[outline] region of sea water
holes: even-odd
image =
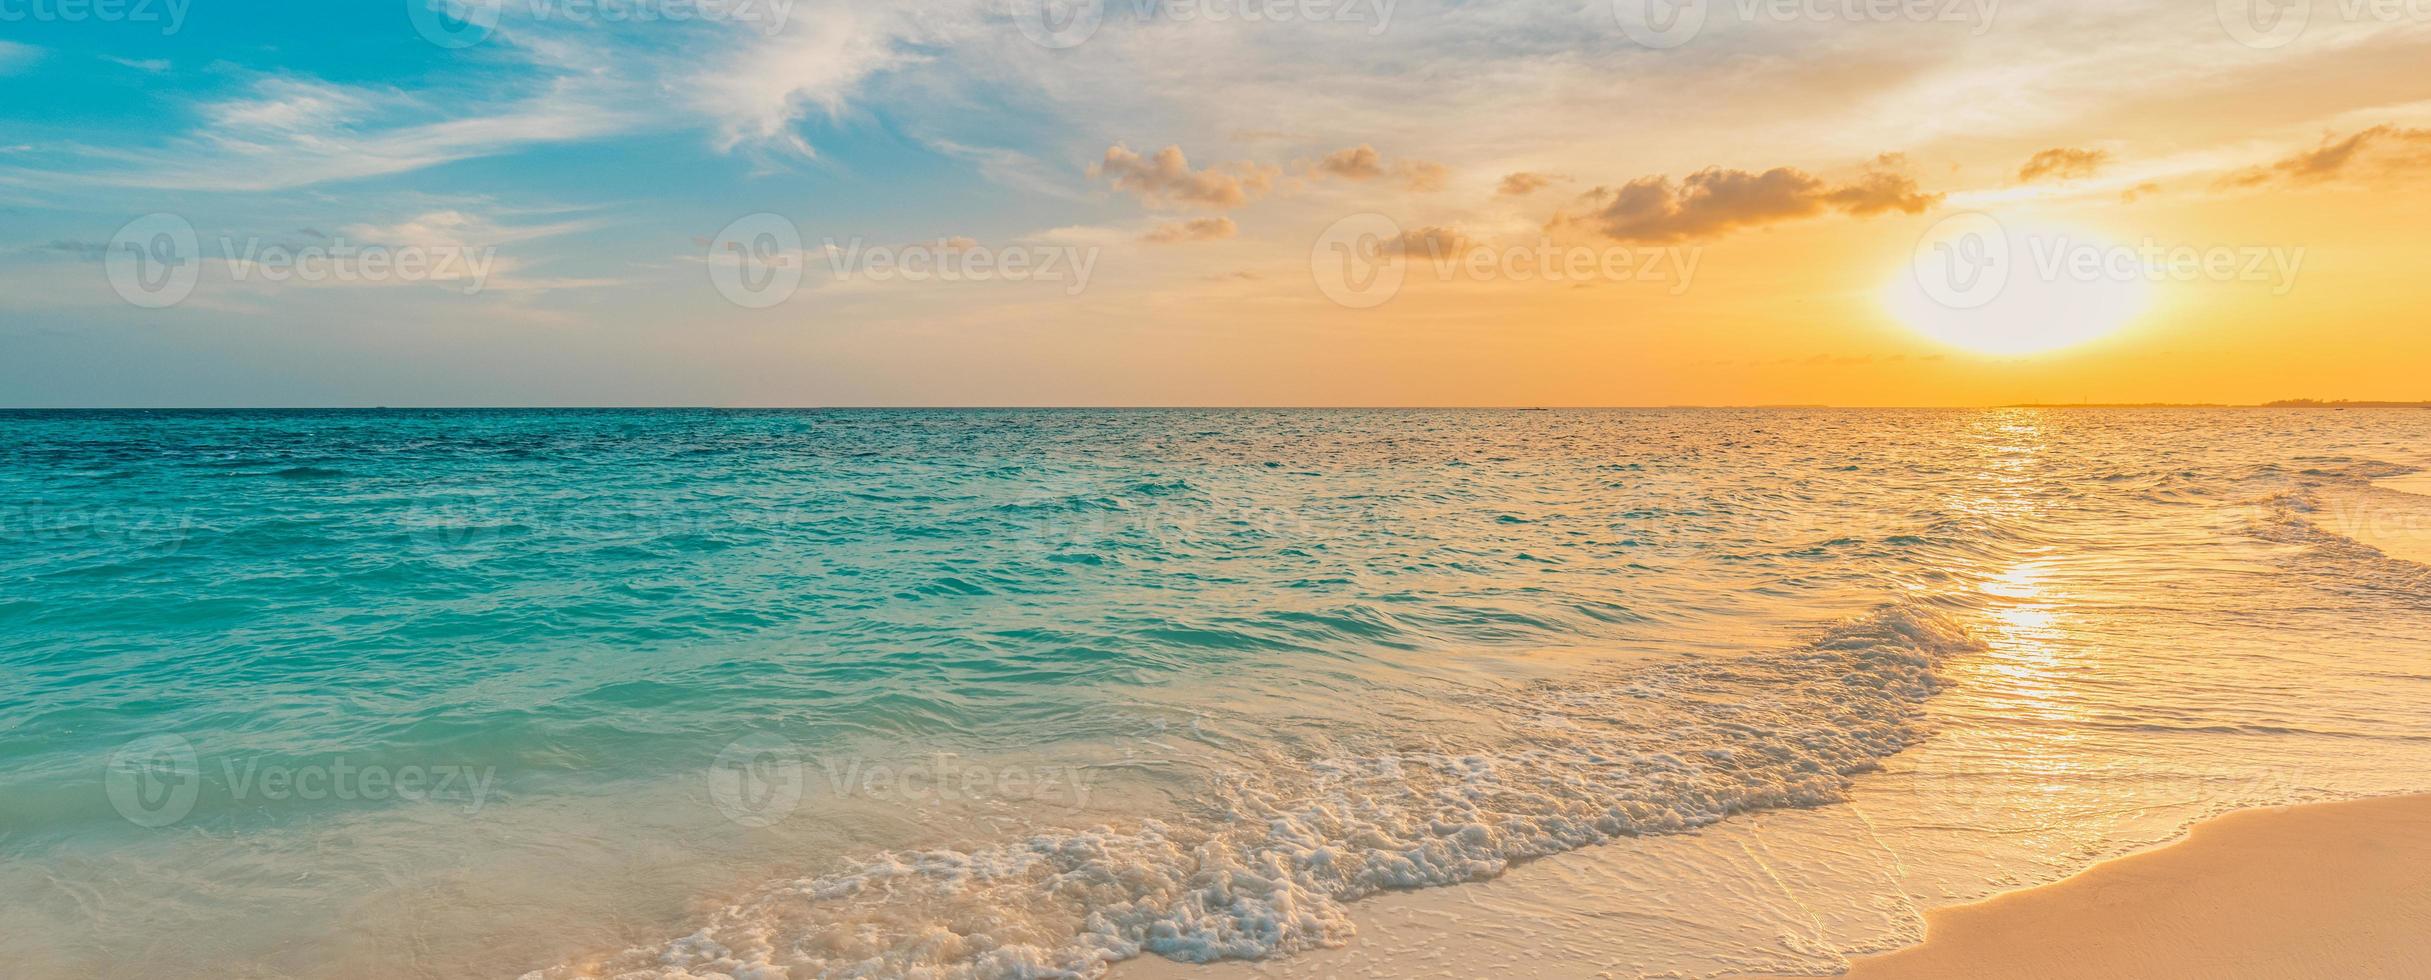
[[[1131,959],[1280,959],[1357,934],[1362,897],[1494,879],[1519,863],[1600,861],[1609,882],[1537,917],[1661,911],[1563,937],[1624,975],[1832,969],[1850,952],[1914,939],[1921,910],[2059,876],[2228,808],[2431,788],[2431,572],[2368,547],[2368,524],[2425,520],[2431,502],[2374,486],[2431,458],[2431,411],[600,411],[0,413],[0,960],[26,976],[718,977],[1094,975]],[[1761,890],[1720,850],[1633,864],[1621,841],[1726,840],[1757,820],[1811,812],[1815,830],[1778,836]]]

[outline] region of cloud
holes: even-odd
[[[1315,178],[1336,178],[1359,182],[1373,181],[1391,175],[1401,179],[1406,188],[1413,191],[1428,192],[1439,190],[1448,182],[1449,169],[1440,163],[1420,160],[1402,160],[1388,166],[1378,151],[1367,143],[1333,152],[1306,168],[1308,175]]]
[[[2121,192],[2121,203],[2132,204],[2141,199],[2161,192],[2162,187],[2158,182],[2146,181],[2132,186]]]
[[[916,24],[916,13],[883,6],[838,4],[796,17],[777,17],[773,34],[762,24],[735,34],[747,40],[725,58],[691,77],[694,104],[718,121],[717,147],[724,152],[743,146],[775,145],[805,156],[814,155],[811,145],[794,130],[794,124],[815,111],[832,119],[844,115],[851,99],[876,75],[925,60],[910,47],[926,35]],[[774,13],[791,5],[773,4],[761,8]]]
[[[1454,229],[1440,226],[1426,226],[1406,231],[1380,244],[1379,251],[1386,254],[1435,258],[1465,254],[1476,246],[1474,240]]]
[[[105,258],[109,247],[108,243],[77,240],[54,240],[46,244],[27,246],[22,250],[28,252],[53,252],[67,254],[83,260],[99,261]]]
[[[2020,182],[2030,183],[2045,179],[2068,180],[2092,176],[2111,160],[2111,154],[2108,150],[2056,147],[2037,152],[2019,169],[2017,177]]]
[[[1530,172],[1516,172],[1503,176],[1495,193],[1501,196],[1526,196],[1549,185],[1557,180],[1566,179],[1553,175]]]
[[[573,221],[548,224],[507,226],[457,210],[450,209],[419,214],[391,224],[354,223],[341,227],[342,237],[361,243],[405,247],[476,249],[557,236],[599,227],[597,221]]]
[[[1073,225],[1047,229],[1018,237],[1017,241],[1032,243],[1076,245],[1115,245],[1130,239],[1133,235],[1119,229],[1103,226]]]
[[[1244,162],[1193,171],[1179,146],[1167,146],[1152,157],[1145,157],[1118,144],[1107,148],[1103,160],[1088,169],[1091,179],[1109,179],[1115,189],[1130,192],[1150,207],[1190,206],[1211,210],[1226,210],[1238,207],[1270,190],[1276,170]]]
[[[377,90],[349,88],[307,78],[275,77],[259,81],[250,95],[205,105],[201,111],[221,140],[232,141],[247,139],[273,139],[300,135],[308,137],[364,122],[386,98]]]
[[[168,72],[173,66],[171,62],[165,59],[132,59],[105,55],[104,60],[132,69],[153,73]]]
[[[1330,176],[1357,181],[1365,181],[1382,177],[1385,172],[1380,154],[1371,146],[1364,144],[1329,154],[1310,168],[1311,176]]]
[[[1425,161],[1405,161],[1396,167],[1407,189],[1419,192],[1431,192],[1441,190],[1449,181],[1449,169],[1442,164]]]
[[[1888,154],[1876,159],[1857,181],[1836,186],[1796,168],[1780,167],[1758,173],[1716,167],[1693,173],[1677,184],[1664,176],[1643,177],[1617,188],[1597,187],[1577,200],[1578,214],[1566,210],[1549,221],[1548,228],[1578,227],[1620,241],[1657,243],[1710,237],[1836,211],[1858,217],[1894,212],[1917,214],[1939,203],[1945,195],[1922,192],[1914,179],[1894,169],[1904,161]]]
[[[1068,171],[1052,169],[1031,155],[1015,150],[997,147],[968,145],[945,139],[924,139],[925,145],[940,152],[975,164],[981,176],[993,182],[1034,196],[1077,200],[1081,195],[1071,188]]]
[[[2224,187],[2253,187],[2276,181],[2299,184],[2324,182],[2368,168],[2378,172],[2417,169],[2431,163],[2431,129],[2400,127],[2383,123],[2340,139],[2326,135],[2317,147],[2286,157],[2267,166],[2249,168],[2223,178],[2218,183]]]
[[[73,168],[39,175],[57,184],[215,191],[268,191],[408,172],[539,144],[585,139],[624,131],[638,120],[608,103],[619,99],[596,83],[557,79],[531,98],[501,106],[486,106],[428,121],[455,106],[441,107],[393,89],[337,85],[306,77],[276,76],[259,80],[243,95],[196,106],[203,126],[156,149],[77,148],[84,161]]]
[[[1163,224],[1156,227],[1143,236],[1143,241],[1155,244],[1174,244],[1232,238],[1237,232],[1237,227],[1233,220],[1227,217],[1218,216]]]
[[[416,248],[436,254],[454,254],[468,257],[449,267],[457,272],[442,279],[477,279],[484,290],[500,292],[537,292],[614,285],[620,280],[604,278],[566,278],[529,275],[530,258],[501,254],[502,247],[594,229],[602,226],[598,220],[576,220],[537,224],[505,224],[453,208],[417,214],[388,224],[353,223],[342,226],[334,241],[353,247],[378,246],[395,249]],[[241,264],[236,256],[229,256],[231,267]],[[301,234],[314,235],[314,229],[301,229]]]
[[[656,129],[704,128],[719,152],[777,147],[806,156],[813,152],[794,125],[814,112],[837,118],[881,72],[922,61],[920,43],[951,34],[958,21],[892,5],[873,12],[853,6],[789,18],[790,4],[755,4],[759,17],[649,26],[648,37],[602,25],[569,26],[543,17],[504,18],[488,43],[516,58],[498,60],[524,91],[510,95],[470,98],[378,85],[341,85],[290,72],[261,77],[239,95],[193,106],[199,127],[154,148],[78,147],[80,166],[39,176],[62,184],[230,191],[269,191],[410,172],[462,160],[500,155],[538,144],[584,140]],[[993,177],[1008,173],[1021,162],[1007,155],[980,161]],[[110,61],[147,72],[168,69],[168,62],[114,58]],[[0,41],[0,75],[18,47]]]
[[[0,40],[0,75],[5,75],[29,67],[41,58],[42,50],[29,45]]]

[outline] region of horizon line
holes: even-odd
[[[1819,403],[1771,403],[1544,405],[1381,404],[1327,405],[1182,404],[1165,405],[875,404],[804,405],[566,404],[487,405],[461,404],[203,405],[0,406],[0,412],[264,412],[289,411],[1226,411],[1631,411],[1673,410],[1874,411],[1900,410],[2097,409],[2395,408],[2431,408],[2431,400],[2411,401],[2376,399],[2333,400],[2285,399],[2254,403],[2173,402],[2026,402],[1974,404],[1846,405]]]

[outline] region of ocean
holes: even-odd
[[[1090,977],[1136,958],[1274,960],[1358,936],[1362,899],[1393,890],[1473,887],[1525,862],[1600,862],[1570,911],[1601,910],[1592,927],[1548,916],[1545,939],[1596,943],[1625,976],[1834,970],[1849,953],[1914,941],[1923,910],[2057,878],[2235,808],[2431,789],[2431,570],[2373,548],[2376,528],[2431,526],[2431,500],[2375,485],[2431,464],[2426,410],[1996,410],[145,411],[0,412],[0,962],[22,977]],[[1633,860],[1636,842],[1719,839],[1765,825],[1764,859]]]

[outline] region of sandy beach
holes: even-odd
[[[2431,795],[2242,811],[2202,824],[2180,843],[2106,863],[2065,881],[1931,914],[1926,943],[1854,963],[1847,976],[1861,980],[2110,980],[2127,976],[2153,980],[2283,980],[2318,977],[2350,979],[2431,977]]]

